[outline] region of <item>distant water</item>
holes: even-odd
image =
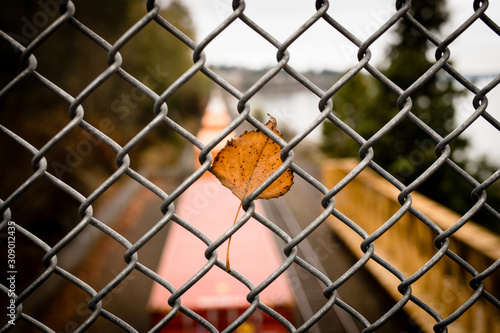
[[[291,93],[280,93],[256,95],[251,99],[251,105],[255,110],[259,110],[265,114],[269,113],[277,119],[279,131],[284,131],[288,130],[297,133],[304,130],[310,124],[321,114],[318,106],[320,98],[315,95],[307,91]],[[307,139],[314,142],[321,142],[322,129],[321,125],[308,135]]]
[[[315,95],[305,90],[290,94],[290,93],[281,92],[261,94],[257,94],[249,101],[253,110],[259,110],[264,113],[269,113],[277,118],[280,130],[285,128],[295,132],[303,131],[319,114],[318,106],[319,98]],[[500,131],[483,119],[479,118],[466,130],[461,134],[471,142],[467,152],[467,159],[475,159],[481,156],[486,156],[489,161],[500,166]],[[475,111],[472,104],[473,94],[469,93],[456,100],[455,105],[455,124],[457,125],[464,122]],[[500,87],[497,87],[488,93],[488,113],[500,121]],[[308,140],[319,143],[322,135],[321,126],[310,134],[307,138]],[[477,81],[476,85],[481,88],[487,83],[483,81]]]
[[[500,166],[500,130],[497,129],[480,116],[463,134],[470,142],[470,147],[467,152],[469,158],[476,158],[482,156],[486,156],[489,161]],[[455,110],[456,114],[455,121],[457,125],[464,122],[472,115],[475,110],[472,103],[474,96],[471,92],[456,101],[456,105]],[[500,122],[500,87],[498,86],[487,94],[488,104],[486,111],[492,116]],[[489,81],[480,80],[474,83],[480,88],[484,87]]]

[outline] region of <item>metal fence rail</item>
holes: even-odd
[[[233,331],[258,309],[270,315],[292,332],[307,332],[326,312],[338,305],[370,332],[379,329],[410,301],[434,318],[436,332],[447,332],[449,325],[471,308],[478,299],[485,299],[500,309],[500,300],[484,287],[484,280],[499,270],[500,258],[484,271],[478,271],[449,248],[449,238],[480,209],[486,210],[500,222],[498,207],[491,207],[486,201],[486,190],[500,178],[500,169],[480,183],[450,159],[450,143],[478,119],[484,119],[500,132],[500,121],[487,112],[487,95],[500,81],[499,75],[481,89],[447,63],[450,56],[449,45],[475,22],[481,22],[500,36],[500,27],[487,16],[488,1],[474,1],[474,14],[444,40],[439,39],[410,15],[411,1],[396,1],[396,13],[365,41],[360,40],[329,15],[329,1],[316,0],[316,13],[282,43],[245,15],[245,2],[234,0],[232,13],[200,43],[196,43],[160,15],[160,1],[148,1],[144,16],[112,44],[74,17],[76,9],[72,1],[61,1],[59,17],[38,33],[27,45],[20,44],[5,31],[0,31],[0,40],[14,48],[24,66],[14,78],[0,89],[0,98],[7,96],[11,90],[28,79],[34,79],[69,105],[69,118],[60,131],[41,147],[35,147],[23,137],[24,133],[17,133],[0,123],[0,132],[18,145],[18,149],[32,154],[31,166],[34,172],[18,188],[0,201],[1,232],[25,238],[45,252],[42,262],[47,269],[25,289],[13,292],[8,280],[1,281],[0,290],[9,303],[13,301],[12,316],[1,330],[8,331],[15,328],[15,322],[23,322],[45,332],[51,332],[50,327],[23,311],[23,305],[52,275],[58,275],[90,296],[87,308],[92,312],[75,331],[85,331],[101,316],[129,333],[137,331],[125,320],[108,311],[102,300],[134,271],[139,271],[171,292],[168,302],[173,308],[151,331],[158,331],[180,312],[196,320],[209,331],[217,331],[210,322],[182,304],[182,295],[211,269],[225,269],[225,263],[217,259],[217,249],[230,235],[225,235],[213,242],[176,214],[174,202],[203,174],[210,171],[213,148],[241,124],[248,123],[261,130],[283,147],[282,160],[295,174],[318,190],[325,211],[295,237],[284,233],[272,222],[255,212],[253,201],[264,188],[264,183],[242,202],[244,210],[286,242],[283,250],[287,258],[278,270],[282,274],[292,264],[300,266],[324,284],[325,305],[300,327],[296,327],[259,300],[259,293],[277,278],[272,275],[258,286],[253,286],[246,277],[233,270],[230,274],[248,288],[249,310],[236,319],[226,330]],[[76,95],[72,95],[37,71],[35,51],[63,26],[69,24],[90,41],[107,52],[108,67]],[[148,25],[158,25],[193,50],[193,65],[160,95],[122,68],[121,49]],[[277,63],[246,91],[242,92],[206,66],[205,48],[237,20],[253,30],[276,49]],[[210,144],[204,145],[194,135],[171,119],[167,100],[200,72],[237,99],[238,116]],[[82,103],[112,76],[119,76],[154,102],[154,116],[145,127],[122,146],[86,120]],[[288,64],[290,57],[288,49],[300,36],[318,21],[324,21],[358,48],[358,63],[324,91]],[[252,97],[278,74],[285,71],[305,88],[317,96],[319,101],[316,119],[288,142],[278,137],[250,114]],[[401,89],[370,63],[370,46],[400,20],[406,20],[423,36],[437,47],[435,64],[406,90]],[[398,96],[399,113],[373,136],[366,140],[335,116],[330,99],[363,68]],[[48,154],[77,127],[115,151],[116,171],[89,195],[81,194],[48,169]],[[165,192],[139,171],[131,167],[130,151],[159,126],[175,132],[192,145],[201,150],[199,160],[201,165],[170,193]],[[328,188],[295,163],[293,149],[323,122],[331,122],[359,143],[361,162],[333,188]],[[178,223],[206,244],[206,266],[179,290],[140,261],[137,252],[169,223]],[[160,207],[163,217],[134,244],[111,227],[96,218],[92,205],[123,177],[129,177],[164,201]],[[23,200],[22,195],[43,179],[79,202],[78,213],[81,219],[58,243],[49,245],[19,224],[10,208],[15,201]],[[409,119],[433,139],[437,156],[435,163],[407,187],[373,161],[374,154],[373,145],[404,118]],[[365,168],[371,168],[399,190],[400,210],[370,235],[335,208],[335,196]],[[365,239],[361,245],[365,255],[356,265],[334,282],[297,254],[297,246],[331,215],[333,215]],[[443,137],[412,112],[411,97],[425,82],[441,71],[445,71],[464,88],[475,94],[474,103],[475,112],[452,132]],[[58,255],[89,227],[107,235],[124,248],[126,266],[103,289],[97,290],[59,265]],[[449,229],[441,230],[435,223],[412,206],[412,192],[438,169],[445,165],[474,187],[472,194],[477,203]],[[411,276],[405,276],[389,262],[378,256],[374,242],[395,224],[405,212],[410,212],[436,234],[434,256]],[[338,288],[360,269],[368,261],[374,261],[400,280],[400,301],[383,316],[372,323],[337,295]],[[469,284],[474,294],[446,318],[412,293],[412,286],[442,258],[449,258],[471,274]],[[246,221],[241,221],[229,230],[235,230]],[[14,274],[14,267],[6,274]]]

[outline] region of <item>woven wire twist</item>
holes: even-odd
[[[480,20],[499,36],[500,28],[485,14],[489,1],[475,1],[473,15],[442,41],[410,15],[411,1],[397,1],[395,13],[365,41],[359,39],[328,14],[329,2],[317,0],[315,13],[284,41],[280,42],[245,14],[245,2],[234,0],[232,13],[200,43],[196,43],[160,15],[159,1],[149,1],[144,15],[112,45],[74,17],[76,7],[71,0],[60,3],[60,16],[27,45],[22,45],[5,32],[0,30],[0,38],[14,48],[23,64],[23,70],[0,91],[0,99],[29,76],[33,78],[69,104],[69,117],[65,126],[38,150],[19,135],[0,124],[0,132],[33,156],[31,163],[33,173],[25,182],[0,203],[0,212],[3,216],[0,229],[4,231],[15,217],[11,216],[10,205],[38,181],[43,178],[78,201],[80,222],[57,243],[50,246],[17,223],[16,231],[45,252],[42,262],[46,269],[26,289],[15,295],[16,321],[22,321],[47,333],[52,329],[23,311],[23,302],[54,273],[89,294],[88,308],[92,313],[74,332],[86,331],[100,316],[129,332],[137,331],[125,321],[104,308],[103,299],[136,269],[171,292],[168,303],[173,309],[150,330],[156,333],[170,322],[177,313],[183,313],[213,333],[218,331],[209,321],[182,304],[182,295],[212,269],[225,269],[225,263],[217,259],[217,248],[252,217],[265,226],[287,244],[283,249],[286,259],[276,271],[256,287],[243,275],[234,270],[229,273],[248,289],[249,308],[225,329],[232,332],[259,309],[275,319],[290,331],[305,332],[318,322],[333,306],[338,305],[364,326],[364,333],[377,330],[409,302],[416,304],[435,319],[435,332],[443,331],[479,299],[484,298],[500,309],[500,301],[484,289],[484,280],[499,268],[500,259],[483,272],[476,271],[474,267],[450,249],[449,238],[480,209],[485,209],[500,221],[500,214],[486,202],[486,189],[500,178],[500,170],[480,183],[450,159],[450,143],[480,117],[500,131],[500,122],[487,112],[487,95],[500,81],[499,75],[481,89],[477,87],[449,64],[450,52],[448,46],[475,22]],[[283,148],[281,155],[283,165],[243,201],[244,216],[214,243],[205,235],[175,213],[174,201],[205,173],[211,171],[212,149],[243,123],[249,123],[266,134]],[[37,60],[34,52],[64,24],[69,24],[92,42],[107,52],[108,67],[74,97],[37,71]],[[120,49],[149,24],[155,24],[166,30],[193,51],[193,65],[159,95],[123,69]],[[248,90],[241,92],[206,65],[205,48],[235,21],[242,22],[276,49],[276,64],[265,72]],[[170,118],[167,99],[200,71],[220,87],[238,100],[236,118],[206,146],[191,133]],[[113,75],[119,76],[154,102],[154,116],[147,126],[122,146],[84,119],[85,112],[82,103]],[[116,151],[116,171],[88,196],[83,195],[50,172],[47,166],[46,155],[77,126]],[[319,21],[324,21],[358,48],[358,63],[342,76],[325,92],[289,64],[290,56],[288,49],[300,36]],[[285,72],[319,98],[317,117],[304,129],[287,142],[268,129],[250,114],[252,97],[281,72]],[[200,150],[199,158],[200,166],[170,193],[166,193],[138,171],[131,168],[129,152],[158,126],[166,126]],[[333,114],[331,98],[363,68],[399,97],[397,104],[399,111],[387,124],[367,140]],[[400,88],[370,64],[371,55],[370,46],[401,20],[405,20],[436,47],[435,63],[406,90]],[[94,216],[93,203],[121,178],[127,176],[163,200],[161,207],[162,218],[134,244]],[[294,162],[294,149],[317,127],[328,120],[360,144],[361,163],[333,188],[328,188]],[[288,168],[321,193],[324,212],[293,238],[272,222],[255,211],[254,199]],[[136,252],[169,223],[180,225],[206,244],[206,264],[185,284],[179,289],[140,262]],[[58,254],[84,230],[90,227],[108,235],[125,249],[124,259],[127,265],[102,290],[97,290],[58,265]],[[437,159],[425,172],[409,185],[404,185],[374,161],[373,145],[404,119],[409,119],[434,140]],[[400,191],[398,199],[401,205],[398,211],[374,232],[369,234],[335,207],[335,196],[366,168],[374,170]],[[443,70],[466,89],[475,94],[474,103],[475,112],[452,132],[443,137],[412,112],[412,95],[431,78]],[[363,257],[334,282],[297,253],[297,246],[326,220],[331,214],[362,236]],[[443,230],[412,205],[412,192],[445,164],[474,187],[472,194],[477,203],[448,230]],[[293,264],[300,266],[324,284],[325,305],[300,327],[296,327],[273,309],[260,301],[259,294]],[[437,251],[427,263],[411,276],[406,276],[375,252],[374,242],[395,225],[406,212],[410,212],[437,234],[435,241]],[[384,315],[372,323],[338,296],[337,290],[370,260],[375,261],[401,281],[398,289],[403,297]],[[412,293],[412,285],[444,257],[448,257],[471,274],[470,285],[474,294],[452,314],[446,318]],[[1,284],[0,289],[6,296],[9,292],[8,286]],[[8,331],[15,326],[7,323],[1,331]]]

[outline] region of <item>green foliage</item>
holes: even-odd
[[[332,99],[334,114],[367,140],[397,115],[399,111],[397,100],[399,96],[372,76],[364,73],[359,73],[335,94]],[[382,166],[403,183],[410,184],[429,168],[437,159],[435,150],[436,142],[423,130],[407,118],[405,118],[373,145],[375,162]],[[402,20],[397,27],[397,42],[388,49],[388,66],[382,73],[405,91],[434,64],[426,58],[426,53],[432,44]],[[444,138],[455,128],[453,100],[461,93],[452,86],[452,80],[442,71],[432,77],[411,96],[412,104],[411,112]],[[473,187],[454,172],[447,166],[443,166],[418,188],[420,192],[462,214],[472,207],[474,201],[469,197]],[[331,123],[326,123],[323,130],[323,151],[328,155],[334,157],[350,157],[359,156],[360,144]],[[414,17],[430,30],[437,30],[446,18],[442,1],[420,1],[412,3]],[[466,168],[465,162],[460,164],[458,156],[463,156],[468,142],[460,137],[450,143],[451,157],[460,167]],[[483,212],[475,217],[476,221],[494,230],[500,231],[498,222]],[[500,197],[492,190],[488,202],[499,208]],[[468,170],[479,182],[483,178],[477,173]],[[482,170],[493,168],[483,163]]]
[[[34,50],[38,72],[74,97],[109,67],[107,51],[89,39],[67,22]],[[123,62],[121,67],[159,96],[192,65],[192,50],[156,23],[152,21],[119,50]],[[0,123],[19,135],[37,148],[41,148],[70,121],[68,103],[42,85],[32,77],[27,77],[0,101]],[[83,101],[84,119],[114,141],[123,146],[155,118],[154,102],[115,73]],[[117,169],[115,151],[82,129],[76,128],[47,154],[48,171],[68,184],[84,195],[89,195]],[[57,238],[81,219],[75,213],[80,203],[47,182],[41,180],[36,187],[37,191],[29,191],[12,206],[13,218],[21,225]],[[75,18],[112,45],[147,12],[144,1],[122,1],[119,6],[112,2],[76,0]],[[0,14],[0,29],[14,37],[26,46],[44,29],[60,16],[59,9],[55,2],[9,2],[4,5]],[[160,124],[130,152],[133,168],[146,166],[152,169],[164,169],[178,162],[185,141],[165,124]],[[197,73],[190,81],[172,94],[166,101],[169,117],[193,133],[197,131],[209,90],[208,79]],[[0,164],[1,183],[0,198],[4,200],[33,173],[30,164],[31,156],[12,140],[0,134],[0,159],[10,162]],[[2,88],[25,67],[12,47],[1,40],[0,45],[0,87]],[[193,39],[194,28],[187,11],[179,1],[174,1],[159,14]],[[41,8],[38,4],[50,4],[55,6]],[[20,153],[24,157],[15,159]],[[39,18],[47,18],[43,23]]]

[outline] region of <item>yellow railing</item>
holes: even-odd
[[[373,233],[401,207],[397,199],[400,191],[372,170],[365,170],[335,196],[335,208],[353,221],[369,234]],[[433,244],[437,234],[409,211],[402,218],[374,243],[376,253],[395,267],[407,277],[415,273],[437,253],[439,249]],[[472,275],[448,257],[445,256],[425,274],[412,285],[412,293],[434,309],[443,319],[454,313],[476,291],[468,285]],[[500,258],[500,237],[469,221],[450,237],[450,250],[457,254],[479,272],[483,271]],[[448,327],[450,332],[500,332],[500,310],[482,296],[476,303]],[[450,228],[461,216],[433,201],[417,193],[412,193],[412,205],[436,224],[443,230]],[[329,188],[333,187],[357,165],[358,161],[352,159],[326,160],[322,167],[324,184]],[[399,300],[403,297],[398,291],[399,280],[373,260],[369,260],[366,266],[393,298]],[[329,221],[332,228],[355,255],[360,258],[364,253],[360,250],[361,237],[338,219],[331,217]],[[404,308],[413,320],[426,332],[433,332],[433,326],[437,321],[410,300]],[[497,271],[484,280],[486,290],[498,299],[500,295],[500,272]]]

